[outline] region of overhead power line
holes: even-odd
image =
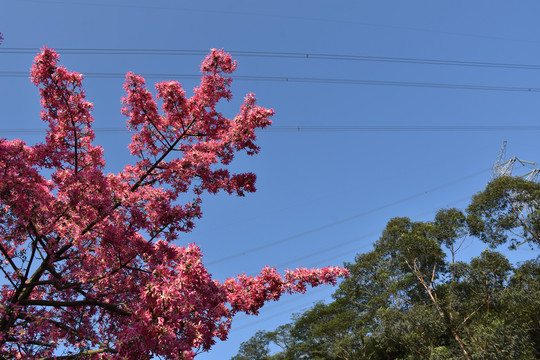
[[[104,3],[100,3],[93,1],[77,1],[71,0],[67,1],[55,0],[18,0],[20,1],[33,2],[42,5],[57,4],[75,6],[86,6],[118,8],[123,9],[129,8],[147,11],[154,10],[172,12],[185,12],[215,14],[226,15],[247,16],[251,18],[255,17],[291,20],[296,23],[299,21],[322,22],[346,24],[351,25],[359,25],[364,27],[379,28],[395,30],[402,32],[408,31],[446,35],[464,37],[530,43],[537,43],[540,41],[518,38],[509,38],[483,34],[477,34],[447,31],[407,26],[401,26],[394,24],[384,24],[359,21],[356,17],[354,20],[323,17],[318,17],[300,16],[293,14],[284,14],[282,10],[279,14],[268,12],[235,11],[230,9],[209,9],[170,6],[127,4],[116,4],[110,1]]]
[[[227,261],[278,245],[302,237],[339,225],[393,206],[424,195],[431,192],[444,188],[479,175],[486,172],[491,169],[486,169],[479,171],[432,188],[395,201],[388,203],[342,219],[316,227],[278,240],[268,242],[255,247],[207,262],[206,265],[213,265]]]
[[[295,297],[279,301],[276,303],[270,303],[264,306],[265,313],[263,314],[267,315],[269,310],[272,314],[276,310],[282,313],[289,313],[295,310],[305,308],[310,308],[318,301],[324,301],[329,297],[327,296],[318,300],[313,300],[312,296],[321,292],[326,288],[318,288],[309,292],[309,296],[310,300],[304,302],[300,305],[298,305],[293,308],[284,310],[283,307],[290,303],[304,298]],[[383,230],[381,229],[377,231],[343,243],[337,244],[331,248],[326,249],[294,259],[286,263],[276,266],[279,268],[296,261],[311,257],[318,254],[327,252],[350,242],[359,240],[363,238],[376,236],[381,234]],[[361,246],[351,250],[326,258],[310,265],[306,266],[307,268],[316,267],[330,260],[342,258],[344,256],[353,253],[358,254],[358,251],[368,248],[373,243],[366,243]],[[234,330],[238,330],[251,327],[255,324],[269,320],[269,317],[264,317],[256,321],[252,321],[248,324],[243,325],[239,327],[234,327]],[[236,324],[249,320],[249,315],[240,314],[236,319]],[[444,209],[453,204],[461,202],[471,198],[468,196],[451,202],[445,205]],[[427,214],[431,214],[443,207],[439,207],[413,216],[413,218]]]
[[[361,55],[334,54],[330,53],[288,52],[259,51],[226,50],[235,57],[251,57],[274,58],[305,59],[323,60],[344,61],[355,61],[393,63],[424,64],[434,65],[455,66],[497,68],[535,70],[540,70],[540,65],[536,64],[503,63],[497,62],[453,60],[422,58],[396,57]],[[136,55],[169,56],[204,56],[208,54],[209,50],[183,49],[145,49],[141,48],[129,49],[97,48],[55,48],[55,50],[63,54],[86,55]],[[0,53],[15,54],[37,53],[41,50],[37,48],[12,47],[0,49]]]
[[[284,309],[280,307],[273,307],[270,313],[276,312],[274,310],[278,309],[280,314],[290,314],[297,311],[305,312],[312,308],[315,304],[319,302],[323,302],[329,298],[329,296],[319,296],[318,299],[312,299],[307,302],[303,302],[302,304],[291,307]],[[241,318],[237,318],[235,323],[234,321],[231,329],[234,331],[239,331],[245,329],[250,328],[258,324],[274,319],[276,315],[270,317],[268,316],[260,317],[256,320],[252,320],[248,317],[251,315],[245,315]],[[249,323],[245,323],[239,326],[235,325],[234,324],[238,324],[238,320],[243,320],[241,319],[249,320]],[[284,303],[286,301],[280,300],[280,303]],[[267,306],[265,306],[265,310],[267,310]]]
[[[331,246],[306,254],[299,256],[276,265],[277,268],[281,268],[318,255],[327,254],[337,249],[354,243],[358,243],[359,241],[375,237],[382,233],[382,229],[359,236],[345,241],[333,242]],[[356,252],[372,245],[372,241],[368,243],[363,243],[361,247],[355,247],[355,249],[340,253],[329,258],[327,257],[318,261],[317,264],[312,264],[308,266],[308,268],[318,266],[323,262],[344,256],[352,252]],[[439,208],[426,211],[416,215],[412,218],[435,213],[440,207]],[[445,205],[445,207],[470,199],[470,195],[469,197],[464,197]]]
[[[540,131],[540,125],[504,125],[498,126],[494,125],[478,126],[471,125],[457,126],[395,126],[391,125],[385,126],[348,126],[331,125],[327,126],[273,126],[260,130],[263,132],[477,132],[500,131]],[[48,129],[42,128],[29,128],[7,129],[0,129],[0,136],[44,135]],[[130,133],[128,129],[122,127],[100,128],[98,127],[93,129],[96,134],[115,134]]]
[[[299,83],[312,83],[327,84],[350,85],[362,85],[383,86],[406,87],[435,88],[495,91],[518,92],[540,92],[540,88],[534,87],[525,87],[503,86],[465,84],[433,83],[416,82],[394,81],[374,80],[352,79],[319,78],[311,77],[295,77],[273,76],[234,76],[234,80],[247,81],[278,82]],[[155,73],[142,73],[141,75],[146,78],[163,79],[199,79],[202,75],[165,73],[161,74]],[[112,79],[117,78],[124,79],[125,73],[103,72],[88,72],[83,74],[87,78]],[[0,71],[0,77],[28,77],[28,72],[8,71]]]
[[[295,131],[300,132],[454,132],[458,132],[462,131],[466,132],[499,131],[536,131],[540,130],[540,126],[519,125],[499,126],[494,125],[482,126],[483,125],[475,126],[468,125],[462,126],[395,126],[391,125],[387,126],[339,126],[333,125],[331,126],[273,126],[265,129],[262,131],[293,132]]]

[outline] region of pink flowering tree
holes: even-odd
[[[223,51],[213,50],[201,64],[202,80],[189,99],[177,81],[157,83],[155,97],[146,87],[142,77],[129,72],[126,77],[123,113],[127,118],[128,129],[133,133],[129,148],[135,161],[116,174],[104,174],[103,148],[93,145],[91,103],[85,99],[81,75],[57,65],[59,57],[53,50],[45,48],[35,59],[31,72],[32,82],[40,89],[43,119],[49,126],[44,142],[29,146],[21,140],[0,139],[0,257],[4,279],[0,297],[0,357],[22,359],[149,359],[156,357],[171,359],[191,359],[199,352],[209,350],[217,339],[226,340],[233,316],[240,312],[256,315],[266,301],[279,299],[283,293],[305,292],[307,286],[336,283],[337,277],[348,275],[344,268],[298,269],[281,274],[266,266],[256,278],[240,275],[220,283],[212,279],[202,262],[200,247],[177,240],[179,233],[190,231],[201,214],[201,194],[223,191],[240,196],[255,191],[255,175],[251,173],[231,174],[226,168],[237,152],[257,153],[255,129],[269,126],[273,111],[256,105],[254,94],[248,94],[234,119],[226,118],[214,108],[221,99],[231,100],[230,76],[237,64]],[[178,203],[187,197],[193,201]]]

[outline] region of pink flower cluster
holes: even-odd
[[[173,243],[182,232],[189,232],[201,214],[201,194],[223,191],[241,196],[255,190],[255,175],[251,173],[232,174],[225,168],[240,150],[252,155],[258,152],[255,130],[269,126],[274,111],[257,106],[254,94],[247,95],[238,115],[232,119],[226,118],[214,108],[221,99],[231,100],[230,76],[236,67],[229,54],[214,49],[201,66],[203,77],[189,99],[179,83],[172,81],[156,84],[156,97],[146,87],[142,77],[129,72],[126,77],[123,113],[133,134],[129,149],[136,160],[117,174],[104,174],[103,149],[93,144],[91,103],[86,100],[81,76],[58,65],[58,54],[45,47],[35,60],[31,72],[32,82],[39,87],[43,109],[41,116],[49,128],[44,142],[29,147],[21,140],[0,140],[0,253],[5,281],[0,293],[0,357],[30,359],[63,355],[97,359],[149,359],[156,355],[171,359],[191,359],[200,351],[208,351],[217,339],[226,340],[233,316],[239,312],[256,314],[266,301],[279,299],[282,293],[304,292],[307,286],[336,283],[336,278],[348,275],[343,268],[299,269],[281,275],[268,266],[256,277],[239,276],[220,283],[212,279],[203,264],[201,251],[196,245],[178,246]],[[192,200],[182,204],[179,198]]]
[[[340,267],[328,267],[320,269],[311,269],[299,268],[295,270],[288,270],[283,278],[275,269],[268,266],[262,269],[261,274],[255,277],[242,275],[238,275],[237,278],[230,278],[226,280],[224,284],[227,290],[228,300],[234,312],[242,311],[248,314],[258,315],[258,311],[267,301],[272,300],[277,301],[283,293],[305,293],[308,285],[314,287],[324,284],[330,284],[335,285],[338,277],[348,276],[348,271]]]

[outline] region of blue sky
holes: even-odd
[[[69,54],[69,49],[140,49],[207,50],[219,47],[231,52],[238,61],[237,80],[233,82],[234,99],[219,108],[232,118],[246,93],[255,92],[261,105],[275,109],[274,128],[260,133],[261,154],[251,158],[241,156],[232,164],[235,171],[254,171],[258,176],[258,192],[241,199],[224,195],[205,197],[203,207],[204,215],[194,232],[181,237],[180,243],[197,242],[202,248],[210,271],[218,280],[241,273],[255,274],[263,265],[276,265],[281,271],[299,266],[337,265],[353,260],[356,253],[369,250],[390,217],[408,216],[416,220],[430,220],[436,210],[447,206],[466,207],[469,197],[483,188],[489,179],[489,171],[504,140],[508,141],[507,155],[539,162],[540,105],[540,2],[468,1],[439,2],[425,1],[225,1],[111,0],[92,1],[4,0],[0,6],[0,30],[6,39],[0,49],[0,137],[20,137],[30,143],[40,141],[43,134],[28,131],[46,127],[39,119],[39,94],[23,73],[28,72],[36,52],[13,50],[46,46],[60,49],[61,62],[70,69],[84,73],[118,73],[175,74],[186,90],[194,88],[198,81],[177,75],[197,75],[203,55],[123,54]],[[235,354],[241,341],[247,340],[257,329],[271,329],[288,321],[292,313],[309,307],[315,301],[328,299],[333,289],[326,287],[270,304],[258,317],[239,316],[227,342],[217,344],[211,352],[197,359],[226,359]],[[90,76],[84,81],[88,99],[94,103],[95,129],[124,129],[126,120],[121,114],[122,77],[103,78]],[[97,130],[96,142],[104,147],[108,171],[117,172],[131,159],[126,148],[130,138],[128,132]],[[462,61],[468,64],[439,65],[429,61],[397,62],[397,58]],[[461,254],[464,259],[477,255],[485,245],[472,244]],[[471,66],[470,62],[535,65],[522,67]],[[511,254],[514,261],[536,255],[525,248]],[[365,61],[357,57],[393,57],[393,61]],[[170,80],[171,76],[148,79],[150,87],[157,80]],[[319,59],[314,54],[329,54],[328,59]],[[337,55],[358,56],[343,61]]]

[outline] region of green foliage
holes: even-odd
[[[448,249],[453,249],[457,240],[464,237],[466,234],[466,217],[461,210],[454,209],[444,209],[439,211],[436,215],[433,223],[434,227],[434,235],[438,241],[444,245]]]
[[[510,287],[512,291],[506,292],[503,298],[507,305],[512,310],[508,315],[513,321],[526,331],[531,343],[531,349],[534,349],[535,358],[540,358],[540,260],[538,259],[525,262],[515,269],[514,273],[510,280]]]
[[[234,360],[266,360],[270,359],[269,352],[270,354],[269,347],[270,339],[265,331],[257,331],[255,335],[247,341],[242,343],[238,354],[231,359]]]
[[[292,323],[279,328],[274,332],[259,332],[242,346],[239,356],[255,340],[261,349],[267,349],[270,342],[278,344],[284,350],[271,356],[263,351],[258,359],[286,360],[305,359],[353,360],[420,359],[438,360],[453,359],[540,359],[540,258],[519,264],[514,268],[505,256],[493,249],[484,251],[467,262],[455,261],[455,256],[460,250],[464,241],[475,237],[493,246],[506,243],[518,244],[518,240],[539,244],[538,206],[540,193],[539,185],[515,178],[501,178],[490,183],[484,191],[474,196],[467,214],[457,209],[446,209],[439,211],[432,222],[416,222],[404,217],[391,219],[371,251],[357,255],[354,264],[346,264],[351,276],[342,282],[333,296],[333,302],[316,304],[313,308],[295,317]],[[253,359],[257,357],[235,357],[236,360]]]
[[[500,177],[489,183],[485,190],[475,195],[467,210],[469,214],[467,220],[471,234],[494,247],[508,242],[514,247],[526,242],[534,243],[540,246],[540,184],[513,177]]]

